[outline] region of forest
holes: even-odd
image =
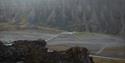
[[[4,23],[8,23],[14,25],[19,28],[19,27],[23,26],[22,27],[36,28],[39,26],[47,27],[51,27],[64,30],[71,31],[77,31],[84,32],[82,31],[89,32],[93,32],[108,33],[117,34],[121,33],[125,33],[125,0],[0,0],[0,24]],[[5,26],[7,25],[0,25],[0,27]]]

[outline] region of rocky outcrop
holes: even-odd
[[[0,40],[0,63],[93,63],[93,61],[91,57],[89,57],[88,49],[83,47],[73,47],[68,49],[64,51],[59,52],[55,51],[48,51],[48,48],[46,48],[46,41],[42,40],[17,40],[19,41],[14,41],[12,46],[5,46]]]

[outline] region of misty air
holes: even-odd
[[[0,63],[125,63],[125,1],[123,0],[0,0]]]

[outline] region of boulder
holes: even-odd
[[[88,49],[83,47],[72,47],[64,51],[56,51],[48,50],[50,49],[46,48],[46,44],[47,45],[45,40],[44,40],[38,39],[40,40],[22,40],[14,41],[12,46],[5,46],[2,42],[1,40],[0,43],[0,63],[94,63],[92,57],[89,56]]]

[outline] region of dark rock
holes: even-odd
[[[83,47],[73,47],[68,49],[64,51],[58,51],[60,52],[54,51],[48,52],[48,48],[46,48],[46,41],[44,40],[17,40],[19,41],[14,41],[12,46],[5,46],[0,40],[0,63],[94,63],[91,56],[90,58],[89,56],[88,49]]]

